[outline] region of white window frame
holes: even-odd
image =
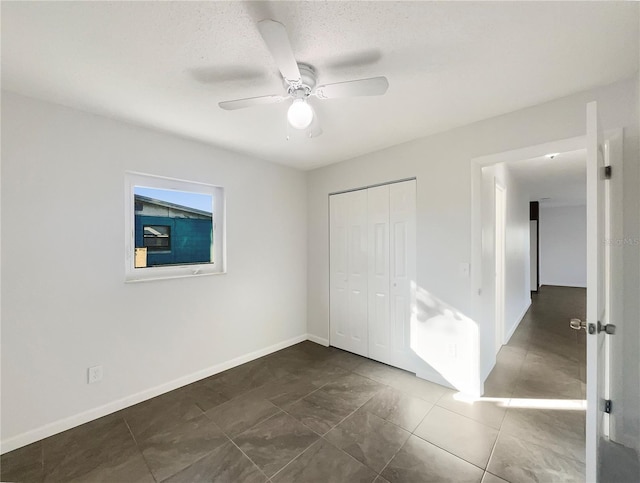
[[[222,274],[226,273],[226,257],[225,220],[226,216],[224,188],[219,186],[135,172],[127,171],[125,175],[125,231],[125,282],[137,282],[166,279]],[[213,263],[192,264],[135,268],[134,263],[135,231],[135,210],[134,189],[137,186],[212,195],[214,211],[212,216],[213,230]]]

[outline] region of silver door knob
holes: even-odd
[[[570,321],[570,327],[575,330],[586,329],[586,321],[583,321],[577,318],[572,318]]]

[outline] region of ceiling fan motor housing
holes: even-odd
[[[308,64],[298,63],[301,79],[300,83],[291,83],[286,85],[288,94],[294,98],[305,98],[309,96],[316,85],[316,73],[314,68]]]

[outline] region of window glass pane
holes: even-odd
[[[158,250],[156,249],[170,250],[171,246],[171,227],[167,225],[143,225],[143,245],[150,250]]]
[[[139,268],[156,266],[213,263],[213,196],[208,194],[134,186],[135,244],[135,267]]]

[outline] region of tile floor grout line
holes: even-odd
[[[374,394],[361,405],[354,410],[333,426],[327,431],[323,434],[319,434],[319,433],[308,426],[303,422],[298,420],[298,418],[284,409],[280,409],[285,412],[294,418],[313,431],[321,437],[322,437],[332,430],[357,411],[363,407],[367,403],[376,395]],[[306,396],[297,400],[289,405],[290,406],[302,400],[323,388],[331,383],[330,381]],[[351,374],[357,375],[361,377],[367,377],[350,371]],[[385,385],[373,380],[371,381],[383,385]],[[344,377],[343,375],[339,377]]]
[[[581,465],[585,465],[585,462],[577,459],[570,455],[561,453],[561,452],[549,447],[545,446],[545,441],[537,441],[537,442],[520,438],[514,434],[507,432],[501,433],[497,436],[500,436],[500,434],[504,434],[505,436],[521,440],[528,444],[542,448],[559,456],[563,458],[571,460]]]
[[[377,396],[373,396],[369,401],[359,408],[369,413],[398,428],[411,434],[413,433],[422,422],[422,421],[431,410],[434,404],[429,408],[414,430],[410,430],[390,420],[375,413],[368,409],[364,408],[372,399]]]
[[[142,449],[135,436],[129,424],[124,415],[121,416],[133,440],[135,445],[141,456],[150,474],[155,482],[157,483],[160,481],[156,477],[151,468],[144,454]]]
[[[426,418],[431,412],[436,405],[434,403],[431,408],[427,411],[420,421],[416,426],[412,432],[411,430],[411,434],[414,435],[416,431],[424,421]]]
[[[501,428],[496,436],[495,442],[494,440],[490,453],[489,451],[489,456],[486,463],[485,472],[487,472],[491,462],[491,460],[495,452],[496,447],[501,434],[502,434]],[[506,416],[506,411],[505,414]]]
[[[278,406],[272,402],[265,398],[263,398],[280,411],[274,414],[250,427],[237,436],[240,436],[249,430],[265,422],[281,413],[286,414],[302,424],[308,429],[318,436],[318,439],[305,448],[288,462],[272,476],[268,477],[259,467],[235,442],[234,440],[227,435],[234,445],[244,454],[249,458],[251,462],[255,464],[269,481],[283,470],[321,439],[323,439],[323,435],[321,435],[314,430],[303,423],[285,409]],[[289,404],[292,405],[307,397],[331,383],[327,382],[310,393]]]
[[[321,437],[338,449],[357,461],[362,464],[364,464],[340,448],[338,448],[329,440],[324,437],[336,428],[343,422],[351,416],[356,412],[364,407],[369,401],[375,397],[375,395],[373,395],[364,403],[355,410],[334,426],[328,431],[323,435]],[[388,464],[402,447],[405,445],[412,433],[411,432],[407,439],[395,453],[383,469],[384,470]],[[391,422],[372,413],[371,414],[383,420],[392,424]],[[373,471],[378,475],[382,474],[377,472],[373,469],[366,465],[365,466]],[[401,429],[408,432],[406,429],[398,427]],[[365,409],[364,411],[369,412]]]
[[[486,428],[499,432],[501,428],[496,428],[485,423],[453,410],[445,407],[437,406],[440,409],[448,412],[477,424],[484,426]],[[506,410],[503,416],[503,420],[506,415]],[[430,409],[425,418],[426,418],[431,411]],[[424,421],[424,417],[423,419],[420,424]],[[436,405],[433,406],[436,407]]]
[[[503,480],[507,483],[512,483],[511,481],[506,479],[506,478],[495,474],[487,470],[485,470],[485,474],[487,474],[487,473],[497,478],[499,478]],[[483,477],[484,479],[484,474]]]
[[[486,471],[486,468],[483,468],[472,462],[467,460],[462,457],[443,447],[416,434],[412,435],[416,437],[423,441],[436,447],[449,454],[462,461],[482,470],[482,471]],[[495,439],[497,440],[498,435]],[[488,462],[490,460],[487,460],[487,464]]]
[[[397,453],[404,445],[409,438],[413,433],[410,431],[394,423],[371,412],[362,408],[369,402],[385,388],[381,388],[377,393],[373,395],[368,399],[361,405],[355,409],[323,434],[320,434],[311,428],[308,428],[318,434],[320,438],[326,441],[334,447],[359,463],[370,469],[378,475],[381,475],[377,471],[358,460],[348,453],[342,449],[334,445],[330,440],[326,439],[326,435],[327,435],[359,410],[362,409],[385,422],[389,423],[402,430],[410,434],[405,442],[401,446],[394,454],[387,464],[385,464],[385,468]],[[362,377],[364,377],[370,380],[387,388],[393,389],[401,393],[406,396],[415,397],[404,392],[398,389],[376,380],[369,378],[366,376],[350,371],[350,373]],[[427,412],[428,413],[435,405],[435,403],[428,402],[428,403],[432,405]],[[420,398],[416,397],[416,399],[427,402],[425,400]],[[278,473],[291,463],[291,462],[281,469]],[[284,408],[283,411],[289,414]],[[296,417],[290,414],[294,418]],[[329,384],[328,382],[325,386]]]
[[[382,474],[369,466],[365,463],[359,460],[341,448],[337,446],[331,441],[327,439],[323,436],[321,436],[321,440],[322,439],[333,447],[353,460],[360,464],[366,468],[370,469],[376,476],[376,477]],[[393,459],[399,448],[394,454],[391,459]],[[404,446],[404,442],[402,446],[400,447]],[[374,479],[375,481],[375,476]]]
[[[214,448],[185,467],[161,480],[159,483],[161,483],[173,477],[186,470],[192,466],[198,463],[211,455],[216,451],[226,444],[232,441],[227,437],[228,441],[222,443]]]
[[[336,424],[329,429],[325,434],[326,435],[327,434],[334,429],[343,422],[359,410],[372,399],[376,395],[372,395],[372,396],[350,413]],[[325,435],[320,435],[323,436]]]
[[[270,477],[272,478],[276,477],[279,473],[283,471],[291,464],[297,459],[301,456],[310,448],[317,443],[323,438],[319,434],[319,438],[317,439],[305,448],[298,454],[294,457],[281,468],[273,475]]]
[[[435,405],[445,393],[438,397],[435,402],[424,398],[413,393],[408,392],[404,390],[381,380],[373,378],[369,376],[355,372],[353,373],[359,376],[364,377],[372,381],[385,386],[401,393],[407,396],[412,397],[431,404]],[[409,373],[417,380],[424,381],[433,384],[438,384],[426,379],[419,378],[415,373]],[[369,359],[374,362],[379,362],[372,359]],[[379,364],[384,364],[383,362]]]
[[[216,423],[212,420],[211,420],[213,424],[215,424],[227,438],[244,456],[248,458],[251,463],[266,477],[268,482],[270,479],[254,461],[240,448],[229,434]],[[247,430],[265,421],[278,414],[278,412],[268,418],[256,424]],[[220,448],[223,445],[219,445],[216,449]],[[210,454],[216,450],[213,450]]]
[[[274,407],[279,410],[278,411],[264,419],[259,421],[251,426],[247,428],[237,435],[235,438],[239,437],[248,431],[268,421],[281,413],[284,413],[285,411],[278,407],[274,405]],[[234,439],[229,435],[228,435],[229,439]],[[227,434],[225,431],[225,435]]]
[[[395,451],[393,455],[378,474],[380,477],[385,478],[381,475],[388,466],[395,458],[398,453],[402,450],[409,440],[413,434],[412,432],[409,436],[401,446]]]
[[[264,475],[268,482],[272,481],[271,480],[261,468],[257,465],[255,461],[248,456],[236,443],[235,441],[227,435],[227,436],[230,441],[247,459],[257,468],[260,473]]]
[[[229,440],[220,444],[204,455],[200,457],[191,463],[187,466],[167,477],[162,480],[157,480],[155,476],[151,470],[140,448],[140,452],[144,459],[154,479],[157,483],[161,483],[166,480],[176,475],[209,456],[229,442],[234,443],[231,439],[221,427],[214,421],[205,414],[203,413],[210,423],[220,430],[222,434]],[[189,421],[193,419],[195,418],[190,418]]]

